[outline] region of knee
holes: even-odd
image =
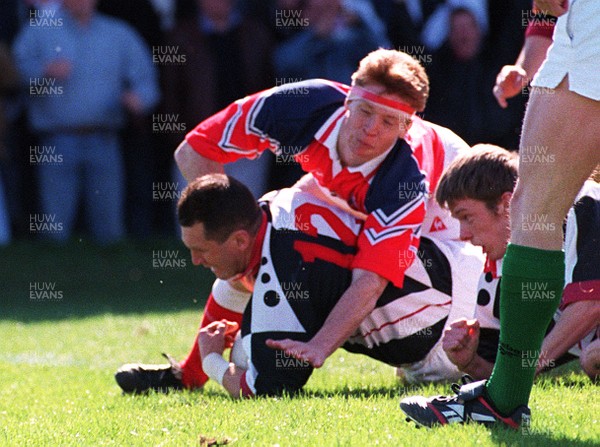
[[[307,380],[298,379],[294,380],[285,379],[280,377],[267,376],[258,374],[259,375],[255,383],[256,393],[257,396],[279,397],[284,395],[291,396],[297,395],[302,389]]]
[[[519,178],[511,199],[510,205],[511,217],[511,225],[524,221],[534,216],[539,220],[562,223],[572,203],[567,201],[563,203],[557,195],[557,190],[553,188],[543,187],[536,186],[536,182],[529,182]]]
[[[546,197],[547,193],[543,190],[537,191],[536,188],[533,188],[530,182],[524,181],[520,178],[516,186],[511,199],[510,205],[511,215],[525,215],[529,213],[540,213],[546,211],[551,203],[548,197]]]
[[[511,201],[510,219],[511,234],[523,234],[527,233],[540,234],[544,233],[551,234],[560,234],[562,239],[562,223],[566,215],[568,208],[564,210],[559,209],[559,206],[553,206],[553,198],[547,197],[547,193],[541,192],[537,195],[528,195],[525,191],[517,192],[516,190]]]
[[[600,338],[591,343],[584,349],[580,358],[580,362],[583,370],[592,380],[597,380],[600,376]]]

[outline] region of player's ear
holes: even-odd
[[[399,134],[399,138],[404,138],[412,126],[414,120],[410,119],[406,119],[405,121],[402,117],[399,119],[403,120],[400,125]]]
[[[512,192],[507,191],[502,194],[498,205],[498,209],[499,213],[505,213],[509,212],[510,207],[510,203],[512,196]]]
[[[240,229],[233,232],[230,237],[237,248],[241,251],[248,249],[252,244],[253,238],[247,230]]]

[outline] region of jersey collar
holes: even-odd
[[[257,274],[260,266],[261,256],[267,225],[267,217],[265,212],[261,209],[261,223],[255,239],[249,264],[245,271],[232,278],[232,280],[239,280],[245,278],[249,279],[253,281]]]
[[[484,266],[484,273],[491,273],[493,278],[500,278],[502,275],[502,259],[496,260],[491,260],[486,255],[486,258]]]

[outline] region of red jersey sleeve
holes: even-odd
[[[323,124],[344,104],[347,88],[343,85],[328,81],[316,79],[287,84],[253,94],[237,101],[200,123],[186,136],[186,140],[194,150],[204,157],[222,163],[228,163],[243,158],[257,158],[264,150],[270,150],[276,153],[282,151],[291,156],[301,153],[310,143]]]
[[[239,100],[219,112],[198,124],[195,128],[186,135],[186,140],[194,150],[204,157],[224,164],[235,161],[241,158],[257,158],[265,149],[275,150],[278,144],[257,128],[252,126],[251,119],[254,113],[261,107],[265,97],[265,92],[260,92]]]
[[[387,215],[382,208],[369,215],[358,238],[357,253],[352,263],[352,268],[359,268],[374,272],[388,280],[398,287],[402,287],[406,270],[417,257],[417,252],[419,244],[420,230],[425,214],[425,203],[423,198],[418,198],[392,215]]]

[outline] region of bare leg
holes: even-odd
[[[560,250],[563,242],[562,225],[565,217],[583,183],[589,176],[600,159],[600,102],[589,99],[569,91],[567,78],[554,90],[541,90],[534,87],[526,113],[520,147],[519,179],[511,203],[511,243],[549,250]],[[549,225],[533,225],[537,223]]]
[[[525,119],[520,149],[520,175],[511,204],[511,240],[504,258],[500,305],[500,339],[497,360],[491,377],[486,386],[487,393],[499,411],[509,414],[519,406],[527,404],[531,390],[544,334],[561,297],[564,283],[564,255],[561,250],[563,221],[577,193],[600,159],[600,101],[594,101],[569,91],[566,77],[555,90],[533,89]]]

